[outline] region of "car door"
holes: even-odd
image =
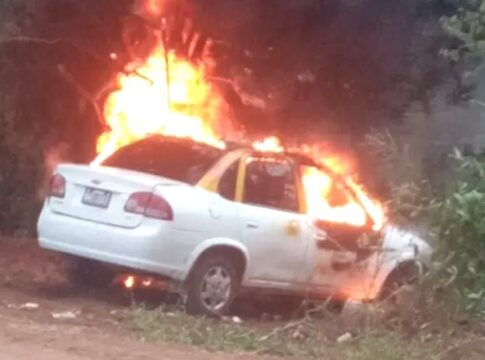
[[[366,298],[374,267],[373,263],[378,248],[374,246],[363,247],[362,245],[368,240],[374,245],[376,235],[366,226],[351,225],[339,222],[345,214],[342,210],[347,207],[349,203],[355,201],[351,194],[344,191],[334,184],[329,187],[329,183],[325,183],[328,188],[325,192],[327,197],[332,197],[330,201],[326,199],[333,207],[326,208],[327,213],[334,210],[335,214],[324,214],[334,220],[318,220],[318,214],[312,213],[308,214],[311,225],[311,232],[305,265],[306,277],[309,289],[328,294],[350,296],[357,299]]]
[[[294,168],[290,161],[284,158],[278,159],[267,157],[250,156],[243,160],[243,167],[238,186],[239,213],[242,239],[249,251],[250,261],[246,274],[247,285],[274,285],[286,287],[293,287],[305,257],[306,244],[304,240],[305,226],[304,221],[306,217],[300,211],[300,205]]]

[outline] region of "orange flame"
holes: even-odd
[[[273,136],[265,138],[263,141],[257,141],[253,143],[253,148],[258,151],[265,152],[270,152],[279,153],[284,152],[284,149],[278,137],[274,136]]]
[[[221,148],[225,147],[224,138],[226,134],[233,131],[231,124],[226,120],[224,102],[220,94],[216,92],[207,80],[203,65],[195,65],[179,58],[173,53],[165,53],[163,46],[158,46],[142,65],[130,66],[136,70],[127,74],[123,73],[118,76],[118,88],[108,96],[104,108],[104,118],[109,129],[99,137],[97,145],[98,156],[92,164],[99,164],[121,147],[142,139],[151,134],[158,134],[189,139]],[[354,195],[334,200],[337,185],[332,177],[314,167],[304,167],[302,173],[308,214],[320,220],[358,226],[367,226],[369,217],[373,220],[375,230],[379,230],[384,224],[384,213],[380,204],[372,200],[361,187],[347,177],[346,186]],[[309,155],[339,174],[349,173],[349,165],[340,157],[321,156],[320,150],[307,146],[299,146],[298,150]],[[262,152],[280,153],[286,151],[277,136],[272,136],[260,141],[253,142],[253,148]],[[125,286],[129,288],[134,286],[134,278],[128,277],[125,281]]]
[[[356,202],[349,199],[345,199],[343,204],[335,205],[331,205],[331,198],[337,190],[335,188],[335,184],[331,177],[315,167],[303,167],[303,185],[305,190],[308,213],[320,220],[357,226],[362,226],[366,225],[366,214],[363,208]]]
[[[222,98],[205,79],[205,73],[202,66],[197,66],[177,58],[172,52],[168,54],[169,67],[166,63],[166,55],[162,47],[158,47],[151,55],[143,65],[136,67],[136,72],[128,74],[119,74],[118,79],[119,89],[110,94],[105,103],[104,110],[104,116],[109,129],[98,140],[97,147],[98,155],[93,164],[100,164],[116,150],[126,145],[152,134],[160,134],[176,137],[187,138],[221,148],[225,146],[220,134],[231,127],[221,115],[224,111]],[[169,68],[169,76],[166,75]]]
[[[124,285],[126,289],[132,289],[134,287],[135,283],[135,277],[130,275],[131,276],[128,276],[124,279],[123,284]]]
[[[332,177],[315,167],[308,167],[306,166],[302,168],[302,177],[308,214],[319,220],[355,226],[366,226],[370,217],[373,229],[377,231],[381,229],[384,223],[384,212],[381,206],[370,198],[360,186],[356,184],[348,177],[345,181],[345,185],[350,188],[352,194],[339,186]]]

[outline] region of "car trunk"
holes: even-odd
[[[183,184],[166,178],[128,170],[98,166],[76,165],[67,164],[58,166],[56,173],[63,176],[66,182],[65,198],[49,197],[49,207],[56,213],[90,221],[128,228],[135,228],[141,224],[144,215],[125,212],[124,208],[131,194],[138,192],[153,192],[156,186],[177,186]]]

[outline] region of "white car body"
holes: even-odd
[[[381,232],[381,240],[360,259],[356,250],[321,248],[317,244],[325,238],[325,231],[315,225],[313,219],[303,212],[276,209],[244,203],[240,197],[241,180],[238,181],[234,200],[226,199],[217,192],[218,181],[233,163],[238,162],[238,180],[249,157],[259,156],[247,149],[227,151],[195,185],[134,171],[110,167],[65,164],[58,166],[55,172],[66,180],[64,197],[50,196],[46,198],[38,223],[39,244],[43,248],[158,275],[171,279],[176,284],[183,284],[197,260],[204,254],[216,248],[229,248],[241,255],[245,263],[241,287],[246,289],[304,294],[308,293],[326,295],[337,293],[357,299],[374,299],[390,273],[404,263],[430,263],[431,249],[422,239],[387,225]],[[129,196],[136,192],[150,192],[166,200],[173,212],[173,220],[166,221],[124,211]],[[87,188],[108,190],[111,197],[107,208],[85,205],[82,200]],[[343,268],[335,267],[335,263],[344,264]]]

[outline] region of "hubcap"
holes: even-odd
[[[220,266],[214,266],[207,271],[202,279],[201,288],[201,299],[205,307],[211,311],[216,312],[223,308],[227,304],[230,299],[231,293],[231,278],[229,272],[224,268]]]

